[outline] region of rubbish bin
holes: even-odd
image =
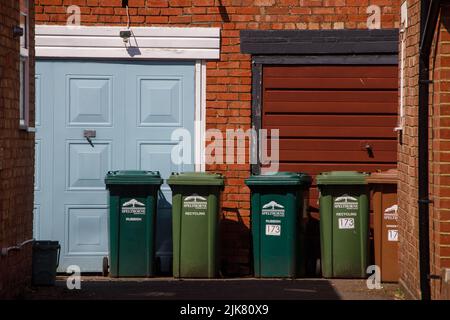
[[[32,286],[54,286],[56,279],[56,274],[59,262],[60,252],[61,247],[58,241],[34,241],[32,248]]]
[[[303,173],[282,172],[278,173],[272,173],[250,176],[245,182],[251,190],[251,223],[253,243],[254,269],[255,277],[279,277],[294,278],[303,276],[305,272],[304,230],[303,221],[308,207],[309,189],[311,182],[311,177]]]
[[[369,250],[368,242],[369,214],[368,191],[366,179],[366,174],[350,171],[336,171],[322,173],[317,176],[317,182],[320,193],[319,203],[320,213],[321,255],[322,275],[326,278],[365,278],[368,264]]]
[[[397,170],[393,169],[383,172],[373,173],[366,179],[370,186],[371,196],[371,205],[373,209],[374,233],[375,264],[381,268],[381,281],[386,282],[397,282],[399,278],[398,253],[398,221],[397,182]]]
[[[155,265],[155,223],[157,204],[157,196],[162,180],[159,172],[147,171],[127,170],[129,171],[116,171],[108,172],[105,179],[106,186],[109,191],[109,243],[110,249],[109,258],[109,274],[113,277],[149,277],[154,275]],[[108,263],[104,262],[104,273],[107,273]]]
[[[222,175],[211,173],[197,173],[173,173],[167,181],[172,190],[173,198],[172,202],[173,240],[173,276],[177,278],[216,278],[219,271],[219,218],[220,192],[224,184]]]

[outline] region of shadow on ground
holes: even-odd
[[[65,279],[59,279],[55,287],[47,288],[32,288],[25,297],[26,299],[39,300],[46,299],[69,300],[75,299],[104,300],[118,299],[125,300],[139,300],[143,299],[160,300],[311,300],[372,299],[394,299],[395,284],[381,290],[368,290],[363,280],[333,280],[317,279],[283,280],[240,279],[232,280],[185,280],[163,279],[112,279],[95,277],[82,281],[80,290],[68,290]]]

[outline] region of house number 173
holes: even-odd
[[[269,236],[280,236],[281,234],[281,225],[279,225],[267,224],[266,227],[265,234]]]

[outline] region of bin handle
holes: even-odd
[[[61,249],[61,245],[58,244],[58,246],[57,251],[58,249],[57,257],[57,261],[56,268],[60,267],[59,266],[60,256]]]

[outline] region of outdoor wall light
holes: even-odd
[[[22,37],[24,34],[24,30],[23,28],[18,26],[14,26],[13,29],[13,35],[15,38]]]
[[[124,43],[128,43],[129,39],[131,36],[131,32],[130,30],[126,30],[124,31],[120,31],[120,37],[123,39]]]
[[[132,35],[132,34],[130,30],[130,17],[129,13],[128,0],[123,0],[122,3],[122,7],[126,9],[127,21],[127,30],[123,31],[120,31],[120,36],[123,40],[123,41],[126,45],[129,41],[129,39]]]

